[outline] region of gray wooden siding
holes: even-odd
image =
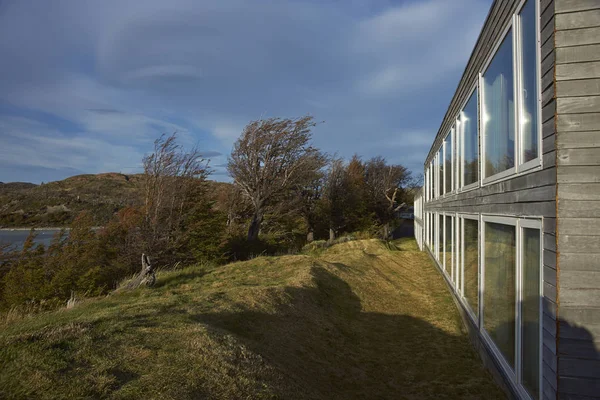
[[[600,398],[600,156],[600,0],[555,0],[555,76],[557,176],[557,239],[558,301],[560,305],[557,311],[558,321],[557,360],[558,384],[556,388],[559,398]]]
[[[575,51],[558,53],[554,46],[556,23],[566,25],[571,21],[567,18],[557,19],[555,15],[555,2],[551,0],[540,0],[540,30],[542,122],[542,168],[506,180],[442,198],[425,204],[425,212],[443,211],[518,216],[540,216],[544,218],[543,231],[544,259],[543,336],[542,356],[543,362],[543,398],[556,400],[559,388],[557,374],[559,370],[557,335],[559,328],[558,314],[557,241],[557,157],[576,159],[595,157],[584,152],[572,152],[565,147],[567,142],[558,142],[556,134],[556,112],[568,108],[578,110],[577,100],[557,102],[555,79],[557,60],[572,56],[587,60],[596,56],[583,55]],[[496,0],[493,5],[446,114],[425,163],[427,166],[435,155],[446,133],[450,130],[461,107],[467,99],[482,67],[489,58],[520,2],[515,0]],[[588,86],[560,86],[561,91],[588,93],[595,91]],[[582,102],[588,110],[596,107],[595,103],[587,100]],[[586,16],[573,16],[572,20],[588,20]],[[589,176],[587,180],[597,179],[600,200],[600,179]],[[600,96],[600,79],[595,90]],[[589,73],[584,68],[579,74]],[[600,216],[600,204],[597,211]]]

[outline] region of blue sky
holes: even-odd
[[[215,180],[228,180],[224,166],[232,145],[247,122],[263,117],[294,117],[309,113],[323,123],[314,130],[314,143],[324,151],[348,158],[356,152],[364,158],[380,155],[420,173],[424,160],[472,50],[492,0],[430,0],[408,1],[370,0],[144,0],[62,1],[0,0],[0,181],[51,181],[82,173],[116,172],[139,173],[141,160],[159,134],[177,131],[184,146],[198,145],[211,160]]]

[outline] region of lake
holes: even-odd
[[[20,249],[21,249],[25,241],[29,234],[30,230],[0,230],[0,243],[8,243]],[[56,229],[36,229],[37,236],[34,242],[47,246],[51,243],[53,236],[60,230]]]

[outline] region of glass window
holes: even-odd
[[[435,198],[436,194],[435,193],[435,178],[434,174],[435,174],[434,160],[431,160],[431,164],[429,167],[429,179],[431,182],[431,197],[434,198]]]
[[[438,247],[438,261],[443,264],[444,248],[444,216],[440,214],[438,217]]]
[[[514,167],[515,163],[514,157],[515,135],[514,110],[513,63],[512,29],[506,36],[483,76],[483,83],[484,87],[483,94],[483,110],[482,115],[485,151],[484,156],[484,179]]]
[[[478,316],[478,310],[479,304],[478,299],[479,295],[478,256],[478,245],[479,229],[477,220],[464,219],[463,247],[464,255],[464,296],[475,315]]]
[[[440,196],[445,194],[444,175],[444,161],[443,148],[443,144],[438,153],[438,160],[439,176],[439,180],[438,184],[440,189],[438,193],[439,193]]]
[[[432,242],[433,234],[433,216],[430,212],[428,222],[428,240],[430,249],[434,249],[432,248],[434,247]]]
[[[423,189],[424,187],[424,195],[425,201],[428,201],[428,168],[425,168],[424,177],[424,184]]]
[[[452,130],[447,136],[444,143],[444,148],[445,156],[444,160],[445,180],[445,193],[449,193],[453,190],[453,186],[452,171],[453,171],[452,164],[453,153],[452,152]]]
[[[535,1],[529,0],[520,12],[521,42],[521,68],[520,72],[521,80],[521,105],[520,124],[522,151],[522,163],[536,159],[539,153],[538,118],[538,106],[537,67],[536,63],[537,55],[537,46],[535,10]]]
[[[516,227],[509,225],[485,222],[484,239],[485,250],[484,261],[484,291],[483,314],[484,328],[499,349],[510,366],[514,369],[515,355],[515,312],[516,244]]]
[[[445,216],[445,249],[444,268],[447,274],[451,275],[453,264],[453,257],[454,253],[453,248],[453,217],[449,216]]]
[[[479,172],[478,141],[478,94],[476,89],[468,101],[465,107],[460,114],[460,125],[462,141],[462,155],[461,159],[462,165],[462,185],[466,186],[474,183],[478,181],[479,177],[478,170]]]
[[[540,229],[523,228],[522,241],[522,278],[521,331],[522,383],[534,398],[539,398],[539,369],[540,345],[539,341],[540,329],[540,270],[541,266],[540,253]]]

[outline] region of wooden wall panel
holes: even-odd
[[[558,304],[557,315],[559,323],[557,346],[557,367],[558,377],[557,394],[559,398],[600,398],[600,156],[600,0],[555,0],[556,100],[557,194],[557,274]]]

